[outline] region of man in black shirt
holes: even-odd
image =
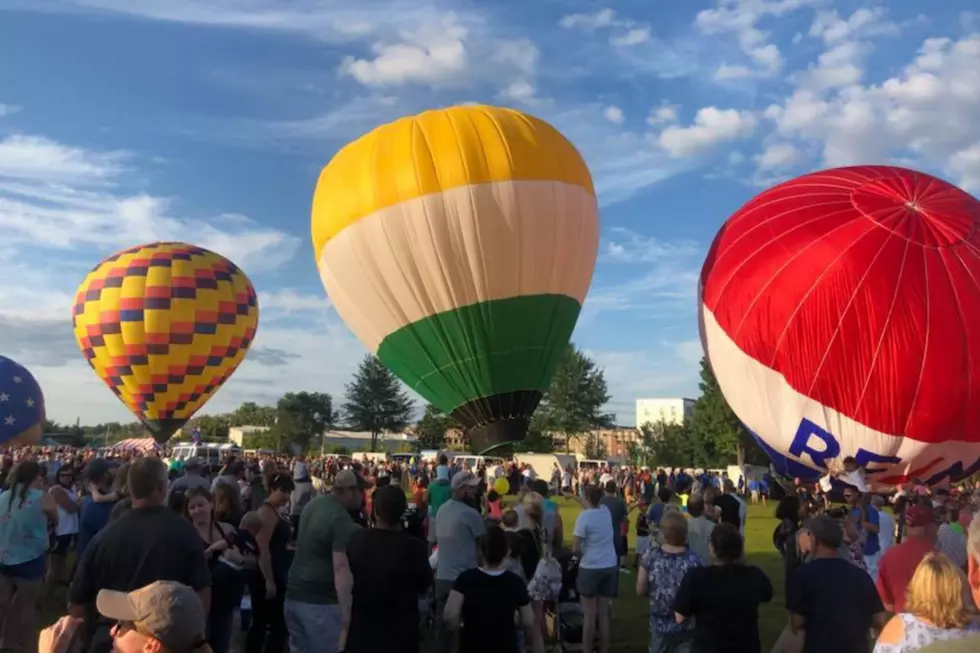
[[[787,608],[790,612],[791,627],[797,632],[804,628],[804,653],[868,653],[868,634],[870,629],[880,630],[885,624],[886,614],[874,583],[866,572],[839,556],[838,551],[843,541],[843,528],[840,522],[827,516],[819,516],[810,521],[809,530],[813,537],[814,560],[799,567],[795,575],[795,582],[788,584]]]
[[[210,575],[201,538],[189,522],[164,506],[168,485],[167,468],[160,459],[152,456],[135,460],[128,470],[128,482],[132,499],[132,508],[107,526],[94,537],[81,558],[69,595],[69,613],[73,616],[87,619],[91,642],[86,650],[95,653],[108,653],[112,648],[112,640],[109,630],[113,624],[98,619],[94,609],[97,593],[103,589],[130,592],[158,581],[174,581],[182,583],[197,591],[206,610],[210,607]]]

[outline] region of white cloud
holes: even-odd
[[[713,76],[714,80],[720,82],[751,77],[755,72],[748,67],[743,65],[735,65],[721,64],[716,70]]]
[[[262,227],[242,216],[217,215],[208,220],[172,216],[167,199],[141,194],[128,194],[115,188],[125,172],[120,163],[129,157],[118,152],[87,151],[35,136],[13,136],[0,143],[0,224],[7,246],[70,250],[77,247],[95,247],[104,252],[153,240],[189,240],[222,253],[248,269],[269,269],[290,258],[299,242],[297,238],[276,230]]]
[[[287,316],[292,316],[297,314],[311,312],[315,313],[319,312],[326,313],[331,306],[329,299],[325,293],[311,294],[288,288],[272,291],[258,293],[259,305],[264,315],[271,313]]]
[[[15,105],[10,104],[0,103],[0,119],[17,113],[22,110],[22,107]]]
[[[853,40],[885,35],[897,35],[900,31],[900,26],[886,18],[887,10],[882,6],[872,8],[861,8],[855,11],[846,19],[842,19],[836,10],[818,12],[809,31],[809,36],[820,38],[829,46]]]
[[[651,37],[651,30],[647,27],[633,28],[621,35],[611,37],[610,43],[615,46],[625,47],[637,45],[650,41]]]
[[[672,259],[687,259],[698,254],[702,250],[696,243],[689,241],[663,241],[655,237],[647,236],[625,228],[613,228],[609,230],[613,236],[605,241],[603,259],[620,263],[652,263]]]
[[[559,24],[562,28],[571,30],[575,29],[590,33],[602,30],[610,30],[614,32],[609,38],[609,43],[618,47],[627,47],[634,46],[649,42],[651,38],[651,31],[649,26],[632,20],[620,18],[613,9],[605,8],[591,14],[580,13],[567,15],[560,19]]]
[[[647,119],[647,123],[652,126],[660,126],[677,122],[679,118],[679,107],[676,105],[662,104],[652,110]]]
[[[773,76],[779,73],[783,66],[783,59],[779,49],[775,44],[770,42],[770,34],[758,27],[764,19],[779,18],[801,9],[820,4],[824,0],[718,0],[714,8],[702,10],[696,15],[695,24],[702,34],[710,36],[731,34],[736,37],[739,48],[748,61],[746,67],[750,66],[754,74],[762,76]],[[727,71],[730,75],[732,68],[737,72],[743,72],[732,64]],[[722,79],[733,79],[724,75]]]
[[[773,171],[786,169],[794,166],[801,161],[802,155],[796,147],[792,143],[782,142],[774,142],[769,144],[761,154],[756,158],[758,168],[763,171]]]
[[[0,179],[31,180],[50,182],[69,182],[87,184],[102,183],[122,173],[124,162],[130,157],[126,152],[89,152],[76,148],[69,147],[41,137],[15,134],[0,141]]]
[[[715,107],[705,107],[698,111],[692,124],[688,126],[671,125],[666,128],[659,134],[658,145],[675,157],[691,157],[700,155],[710,151],[720,145],[742,139],[752,134],[756,126],[756,120],[750,112],[727,109],[723,110]]]
[[[586,14],[580,13],[567,15],[561,18],[559,22],[560,26],[566,29],[581,29],[585,31],[594,31],[598,29],[612,26],[617,22],[615,11],[609,8],[604,8],[592,14]]]
[[[439,24],[428,25],[414,32],[402,32],[403,42],[390,44],[381,42],[371,47],[374,57],[370,59],[345,58],[340,67],[341,71],[367,86],[391,86],[415,83],[437,86],[457,83],[469,65],[468,52],[464,42],[469,30],[455,22],[454,18],[447,18]]]
[[[776,133],[782,141],[794,141],[819,149],[823,165],[834,166],[874,162],[903,161],[947,174],[968,189],[980,189],[980,170],[973,164],[980,141],[980,123],[975,119],[980,113],[980,34],[971,34],[958,39],[931,38],[924,41],[915,59],[898,74],[867,86],[853,76],[842,75],[837,84],[814,84],[812,77],[802,76],[796,90],[785,100],[768,108],[764,114],[774,125]],[[831,53],[850,42],[831,46]]]
[[[401,30],[396,41],[379,41],[371,47],[373,56],[369,58],[345,57],[338,68],[342,74],[350,76],[362,85],[373,88],[387,88],[411,85],[423,85],[434,89],[472,87],[481,82],[496,86],[504,98],[533,106],[541,102],[534,85],[534,78],[540,54],[536,46],[527,39],[497,39],[482,25],[466,26],[452,13],[435,21],[426,23],[414,30]]]
[[[617,106],[607,106],[603,111],[604,117],[610,122],[616,124],[623,124],[625,117],[623,110]]]

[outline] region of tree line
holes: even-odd
[[[341,429],[371,433],[370,450],[376,450],[381,433],[412,431],[417,437],[417,449],[444,449],[446,432],[461,427],[454,418],[432,404],[425,405],[420,418],[415,419],[416,407],[401,381],[373,355],[366,355],[360,363],[339,404],[330,393],[311,391],[287,392],[273,406],[246,402],[230,413],[201,415],[190,420],[181,437],[186,439],[190,431],[198,429],[203,441],[226,442],[231,427],[258,426],[267,430],[246,434],[246,448],[281,448],[291,443],[303,450],[323,448],[320,438],[326,430]],[[765,455],[734,414],[725,399],[706,359],[701,360],[700,392],[691,420],[679,424],[667,423],[637,425],[639,434],[627,447],[629,462],[648,465],[718,467],[735,462],[764,463]],[[601,459],[607,455],[599,430],[614,427],[614,416],[604,410],[611,397],[602,368],[586,354],[570,343],[563,351],[551,383],[533,417],[527,437],[513,448],[518,452],[550,453],[557,448],[566,450],[579,439],[588,458]],[[46,432],[76,433],[80,440],[109,443],[144,434],[139,422],[127,424],[111,423],[90,426],[47,424]]]

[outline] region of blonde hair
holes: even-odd
[[[937,553],[930,553],[922,561],[917,568],[907,588],[905,611],[928,620],[938,628],[949,629],[963,628],[972,622],[973,616],[973,605],[965,573],[944,555]]]
[[[688,528],[687,519],[681,512],[674,510],[665,512],[661,520],[660,527],[666,543],[673,546],[685,546],[687,542]]]
[[[523,497],[522,503],[524,510],[524,515],[533,527],[532,530],[535,535],[535,542],[540,556],[545,557],[550,556],[550,549],[547,545],[547,533],[544,523],[544,498],[541,494],[531,491]]]

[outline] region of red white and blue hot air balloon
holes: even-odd
[[[31,373],[24,367],[11,359],[0,355],[0,448],[32,445],[37,443],[42,439],[45,417],[45,408],[43,394],[39,385]]]
[[[865,466],[870,484],[888,487],[918,478],[929,484],[959,480],[980,470],[980,201],[948,183],[928,175],[898,167],[864,166],[828,170],[799,177],[762,192],[733,215],[716,236],[702,270],[700,286],[701,336],[710,364],[731,407],[785,475],[813,479],[849,455]]]

